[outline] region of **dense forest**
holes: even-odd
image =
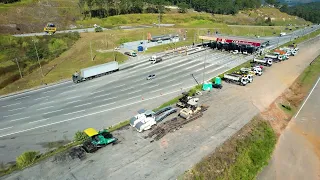
[[[288,5],[283,5],[280,9],[281,11],[289,14],[292,15],[298,16],[314,23],[320,23],[320,2],[315,2],[311,3],[303,4],[291,7],[286,6]]]
[[[202,11],[211,13],[216,14],[236,14],[240,10],[250,8],[257,8],[261,6],[260,0],[117,0],[113,1],[105,0],[79,0],[78,4],[81,10],[81,13],[86,17],[101,17],[101,18],[115,15],[137,13],[163,13],[165,9],[164,6],[167,5],[175,5],[179,7],[179,11],[182,13],[186,12],[186,9],[191,8],[197,11]]]
[[[21,1],[19,0],[0,0],[0,3],[8,4],[9,3],[13,3]]]

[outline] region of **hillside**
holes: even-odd
[[[150,25],[158,22],[159,14],[131,14],[111,16],[104,18],[87,18],[83,20],[85,15],[81,15],[77,0],[62,0],[44,1],[24,0],[20,3],[10,4],[0,4],[0,15],[5,18],[0,18],[0,33],[7,33],[14,34],[36,32],[42,32],[44,25],[48,22],[52,22],[56,24],[59,30],[65,29],[69,29],[73,27],[91,27],[95,24],[98,24],[104,27],[112,27],[124,25],[142,25],[140,24]],[[290,24],[303,25],[307,23],[306,21],[300,18],[283,13],[274,8],[262,8],[251,10],[244,10],[234,15],[211,14],[209,13],[190,11],[186,13],[178,13],[177,10],[171,10],[167,8],[161,18],[161,23],[166,23],[175,24],[179,27],[211,27],[216,26],[216,23],[220,23],[238,25],[270,25],[265,21],[270,17],[272,22],[271,25],[275,25],[282,26]]]
[[[47,22],[53,22],[58,26],[66,29],[70,29],[70,25],[75,24],[73,23],[81,17],[80,11],[77,5],[78,0],[21,0],[21,2],[12,4],[0,4],[0,16],[3,18],[0,18],[0,33],[8,33],[13,34],[31,32],[42,32],[43,28]]]

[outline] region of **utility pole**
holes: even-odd
[[[19,66],[19,64],[17,58],[15,58],[19,71],[21,79],[22,77],[22,75],[21,70]]]
[[[39,58],[39,57],[35,43],[35,42],[36,41],[32,40],[35,48],[37,57],[38,63],[39,64],[42,77],[44,77],[41,65]]]
[[[92,53],[92,49],[91,42],[90,40],[90,45],[91,57],[92,62],[93,60]]]

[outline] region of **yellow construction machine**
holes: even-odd
[[[44,28],[44,32],[45,32],[51,35],[55,33],[56,31],[56,26],[52,23],[47,23],[47,24]]]

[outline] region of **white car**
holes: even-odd
[[[146,79],[149,80],[156,78],[156,75],[155,74],[151,74],[149,75],[148,75]]]

